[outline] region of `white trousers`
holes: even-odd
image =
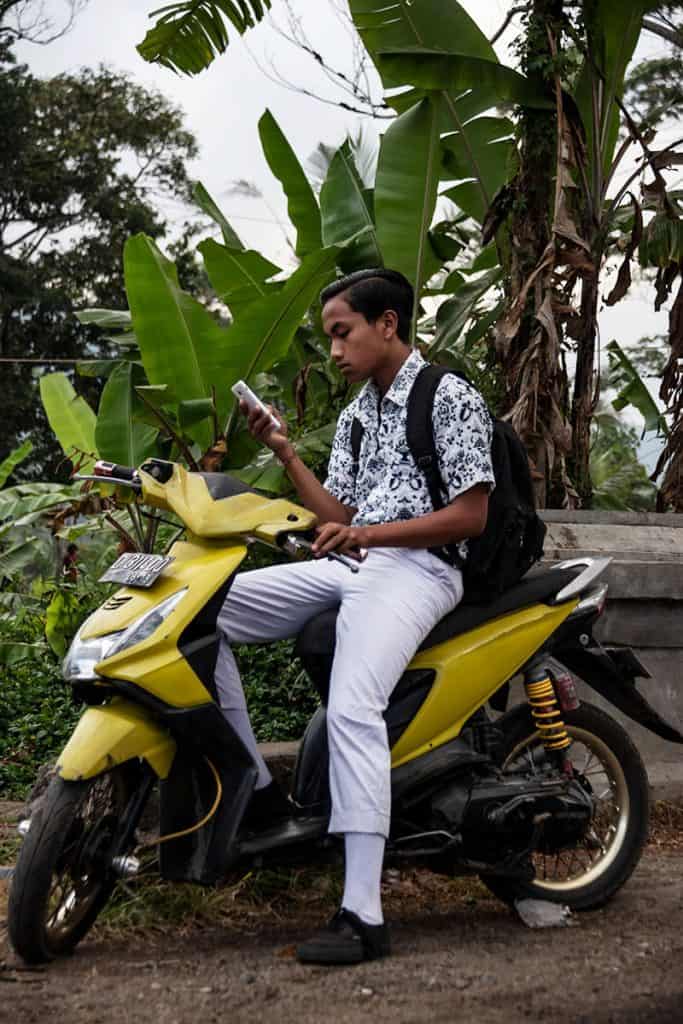
[[[327,712],[332,810],[329,831],[335,833],[358,832],[388,835],[390,820],[390,756],[386,726],[382,716],[392,692],[421,643],[438,621],[456,607],[462,596],[462,574],[427,551],[422,549],[372,548],[356,575],[339,562],[326,559],[269,567],[237,574],[216,623],[221,637],[215,676],[220,707],[227,713],[246,713],[244,693],[230,643],[251,643],[295,637],[312,616],[340,604],[336,628],[336,644]]]

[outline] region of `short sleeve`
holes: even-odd
[[[459,495],[478,484],[487,484],[491,492],[495,485],[491,454],[493,424],[484,400],[474,388],[453,375],[446,375],[436,390],[433,414],[434,434],[440,472],[447,489],[447,501],[451,502]]]
[[[339,418],[332,445],[328,467],[328,473],[324,485],[325,489],[343,504],[352,507],[356,507],[355,488],[355,475],[353,471],[353,459],[351,447],[351,427],[354,416],[353,405],[344,409]]]

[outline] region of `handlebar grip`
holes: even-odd
[[[98,460],[94,466],[94,475],[106,478],[115,478],[120,480],[133,481],[135,478],[136,472],[135,468],[112,463],[105,460]]]

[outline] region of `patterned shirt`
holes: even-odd
[[[344,409],[339,419],[332,447],[325,488],[343,504],[358,509],[352,520],[354,525],[369,525],[416,518],[433,511],[425,477],[413,461],[406,435],[407,401],[412,386],[425,361],[417,350],[413,350],[400,369],[383,399],[374,381],[368,381],[354,401]],[[483,399],[475,389],[454,375],[446,374],[439,383],[435,395],[433,411],[434,434],[440,474],[447,489],[444,500],[448,503],[480,482],[495,486],[491,457],[492,422]],[[359,455],[358,473],[354,478],[350,428],[355,416],[364,428]],[[466,556],[466,545],[464,541],[459,551]]]

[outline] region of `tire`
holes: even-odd
[[[561,903],[576,911],[598,908],[606,903],[628,879],[639,862],[648,835],[649,813],[649,789],[647,776],[640,754],[625,730],[611,717],[591,704],[583,703],[576,710],[562,715],[568,733],[573,742],[568,754],[580,779],[599,798],[603,790],[602,776],[609,785],[609,797],[598,801],[590,831],[573,849],[547,855],[533,854],[536,878],[530,881],[482,875],[482,880],[497,897],[508,903],[527,897]],[[525,765],[531,768],[544,753],[530,713],[515,716],[505,732],[500,759],[503,769]],[[548,860],[555,862],[554,874],[548,875]],[[586,750],[592,755],[585,759]],[[605,771],[597,771],[599,764]]]
[[[115,840],[121,833],[124,813],[139,779],[131,765],[125,765],[92,779],[75,782],[54,778],[23,842],[12,879],[8,910],[9,938],[16,952],[27,964],[40,964],[71,952],[90,929],[112,892],[117,880],[109,865],[109,855]]]

